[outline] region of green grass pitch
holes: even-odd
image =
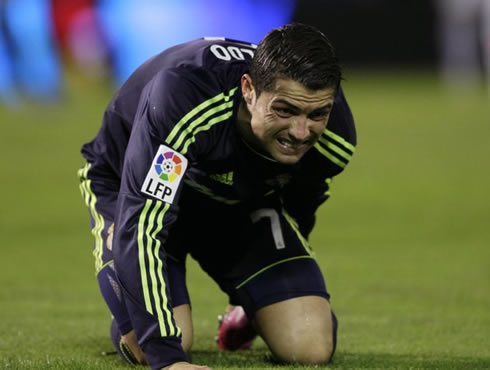
[[[440,89],[434,74],[415,72],[381,74],[349,71],[344,86],[357,121],[359,144],[351,165],[333,184],[332,197],[321,209],[311,241],[326,277],[334,308],[340,320],[338,349],[332,369],[490,369],[490,100],[484,92],[449,94]],[[100,352],[112,350],[109,333],[110,316],[101,299],[93,272],[92,243],[87,212],[79,194],[76,172],[83,162],[79,152],[80,145],[95,136],[105,104],[110,99],[111,89],[73,77],[68,80],[67,95],[60,104],[51,106],[27,105],[14,110],[0,109],[0,160],[2,197],[0,219],[0,369],[126,369],[116,356],[103,356]],[[194,308],[195,338],[193,360],[220,369],[262,369],[281,367],[270,362],[265,344],[259,339],[248,352],[222,353],[215,349],[216,316],[223,311],[227,299],[191,260],[189,271],[189,285]]]

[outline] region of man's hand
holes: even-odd
[[[179,369],[186,370],[198,369],[205,370],[212,370],[210,367],[206,366],[197,365],[186,362],[178,362],[173,364],[162,369],[163,370],[181,370]]]

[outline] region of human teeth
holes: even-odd
[[[289,148],[293,148],[295,146],[292,143],[288,141],[283,139],[279,139],[279,142],[283,145]]]

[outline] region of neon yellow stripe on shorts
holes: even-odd
[[[304,248],[308,253],[309,255],[314,256],[314,252],[308,242],[303,236],[300,231],[296,220],[286,212],[286,211],[283,207],[282,213],[285,218],[288,222],[300,241]]]
[[[102,232],[104,228],[104,218],[96,209],[96,203],[97,199],[95,194],[91,189],[91,181],[86,177],[91,166],[88,162],[82,169],[77,172],[81,181],[80,186],[81,193],[84,200],[89,209],[94,220],[95,224],[91,231],[95,239],[95,247],[93,253],[95,260],[95,269],[96,275],[100,272],[103,266],[102,256],[103,252],[103,246],[104,242],[102,236]]]
[[[313,257],[309,255],[305,255],[303,256],[298,256],[287,258],[283,260],[278,261],[267,266],[258,271],[236,286],[235,289],[239,289],[253,279],[265,271],[280,264],[291,261],[295,260],[308,258],[312,259]]]

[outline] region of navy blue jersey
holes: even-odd
[[[90,176],[106,183],[108,187],[119,189],[116,211],[113,249],[115,265],[121,285],[126,294],[132,323],[147,357],[152,367],[161,367],[185,358],[180,348],[180,330],[174,323],[165,268],[165,242],[179,214],[179,200],[186,187],[191,187],[205,197],[229,206],[251,207],[265,197],[273,195],[280,198],[285,208],[298,222],[301,232],[306,236],[313,226],[315,210],[327,199],[330,179],[341,172],[348,163],[353,153],[356,140],[353,118],[342,91],[337,94],[327,127],[317,144],[295,165],[284,165],[253,150],[241,138],[236,127],[238,108],[241,101],[240,78],[248,69],[255,47],[246,43],[222,39],[201,39],[173,47],[154,57],[141,66],[118,91],[105,111],[103,125],[94,140],[83,146],[82,153],[91,165]]]

